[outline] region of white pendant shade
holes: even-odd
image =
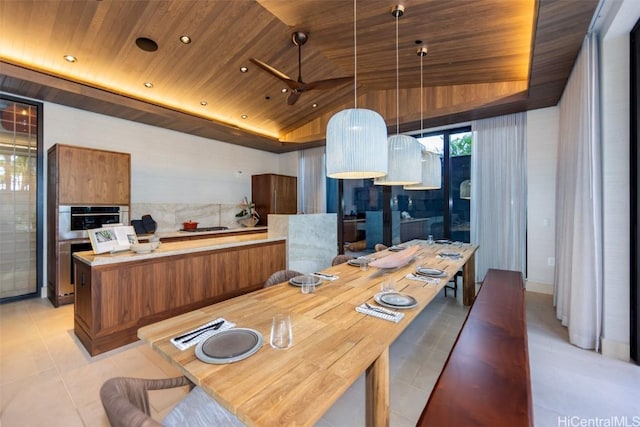
[[[441,189],[441,180],[442,168],[440,156],[438,154],[428,151],[422,151],[422,157],[421,168],[422,176],[421,181],[417,184],[402,187],[406,190],[422,190]]]
[[[393,135],[388,138],[388,156],[389,166],[387,175],[375,179],[374,184],[379,185],[407,185],[419,183],[421,178],[421,149],[422,145],[414,138],[406,135]]]
[[[355,108],[343,110],[333,115],[327,124],[326,143],[326,169],[328,177],[342,179],[359,179],[374,178],[386,175],[388,170],[387,132],[386,125],[382,117],[376,111]]]
[[[471,181],[469,180],[465,180],[461,182],[460,187],[460,198],[470,200],[471,198]]]

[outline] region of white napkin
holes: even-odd
[[[193,331],[197,330],[204,327],[223,321],[224,322],[218,329],[206,331],[194,338],[190,339],[193,336],[187,336],[179,340],[177,340],[174,338],[169,341],[180,350],[184,350],[193,346],[207,338],[216,334],[222,331],[230,329],[236,326],[234,322],[230,322],[223,318],[218,318],[212,321],[194,328]],[[185,335],[184,333],[179,335]]]
[[[386,309],[381,307],[376,307],[379,311],[370,309],[366,307],[363,302],[363,304],[355,308],[356,311],[364,314],[369,315],[397,323],[404,317],[404,313]],[[379,312],[384,311],[385,313]]]
[[[316,272],[317,273],[312,273],[312,275],[322,280],[332,281],[340,279],[339,278],[339,276],[332,275],[324,273]]]
[[[406,278],[411,280],[415,280],[431,284],[439,284],[440,282],[440,278],[422,276],[416,275],[412,273],[410,273],[405,276]]]

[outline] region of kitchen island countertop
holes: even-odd
[[[145,260],[184,254],[201,252],[209,250],[221,249],[240,246],[252,245],[262,243],[286,240],[285,238],[269,238],[266,232],[260,233],[229,235],[225,236],[173,242],[161,243],[157,249],[149,253],[136,253],[130,250],[121,251],[113,253],[95,254],[91,251],[77,252],[73,254],[74,258],[90,266],[96,266]],[[180,232],[191,236],[194,232]],[[227,232],[230,230],[222,230]]]

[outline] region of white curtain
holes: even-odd
[[[602,316],[602,227],[601,146],[600,133],[598,52],[597,34],[590,34],[583,43],[582,48],[560,102],[560,128],[557,171],[556,213],[556,264],[554,298],[557,316],[568,329],[570,342],[579,347],[598,350]]]
[[[298,161],[299,165],[298,188],[298,211],[306,214],[321,213],[326,213],[326,192],[325,147],[318,147],[299,151]]]
[[[526,262],[526,160],[525,156],[526,120],[526,112],[476,121],[472,125],[473,136],[472,153],[471,196],[471,241],[479,246],[476,256],[476,277],[481,281],[489,268],[494,268],[519,271],[525,274]]]

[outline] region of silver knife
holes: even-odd
[[[214,330],[219,328],[220,327],[221,327],[224,322],[224,320],[223,320],[213,324],[199,328],[188,333],[175,337],[174,340],[177,341],[190,336],[194,334],[198,334],[200,332],[205,332],[212,329]]]

